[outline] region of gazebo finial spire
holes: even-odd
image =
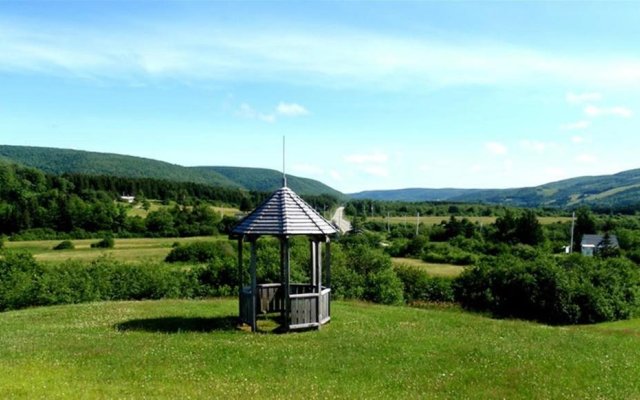
[[[283,187],[287,187],[286,173],[285,166],[285,160],[286,156],[285,147],[285,136],[283,136],[282,147],[283,145],[282,154],[283,159],[282,162],[283,182]]]

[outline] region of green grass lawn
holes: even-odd
[[[461,274],[465,267],[449,264],[444,264],[428,263],[418,259],[409,258],[393,257],[392,261],[394,265],[406,265],[423,270],[432,276],[451,277],[455,277]]]
[[[332,322],[321,330],[290,334],[254,334],[234,328],[237,301],[224,299],[197,301],[164,300],[160,301],[98,303],[20,310],[0,314],[0,398],[168,398],[238,398],[300,398],[461,399],[465,398],[616,399],[640,398],[640,325],[638,321],[625,322],[623,331],[611,323],[589,327],[557,328],[526,322],[491,319],[450,308],[424,309],[382,306],[353,302],[333,302]]]
[[[100,241],[100,239],[71,240],[76,248],[69,250],[53,250],[53,247],[59,244],[62,240],[55,240],[4,242],[7,249],[21,249],[30,251],[38,261],[50,262],[55,261],[73,260],[90,261],[102,256],[107,255],[121,261],[140,261],[144,260],[155,261],[162,261],[170,251],[173,243],[177,242],[182,244],[197,241],[227,240],[225,235],[214,236],[179,238],[147,238],[115,239],[115,247],[111,249],[104,249],[90,248],[91,244]]]

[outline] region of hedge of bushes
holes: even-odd
[[[534,320],[554,324],[592,323],[629,318],[637,314],[640,308],[640,268],[630,261],[622,258],[599,259],[576,255],[569,257],[542,256],[529,260],[524,260],[509,256],[483,260],[475,266],[467,269],[454,282],[455,297],[465,308],[490,312],[497,317],[512,317]]]
[[[53,265],[37,263],[29,253],[6,253],[0,260],[0,311],[36,306],[111,300],[131,300],[173,298],[187,298],[231,295],[238,280],[232,271],[215,264],[190,268],[178,268],[165,264],[128,264],[108,258],[101,258],[88,264],[72,261]]]

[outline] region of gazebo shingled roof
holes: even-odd
[[[297,235],[330,235],[338,232],[335,228],[294,192],[287,187],[281,187],[249,215],[242,220],[232,231],[232,236],[249,235],[272,235],[276,236]]]

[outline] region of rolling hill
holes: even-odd
[[[496,204],[508,204],[517,206],[536,207],[544,206],[555,207],[571,207],[584,204],[599,207],[628,207],[640,204],[640,169],[634,169],[611,175],[577,177],[532,187],[507,189],[408,189],[381,191],[373,191],[351,194],[350,197],[360,199],[414,201],[482,202]]]
[[[48,173],[57,175],[67,173],[118,176],[122,177],[163,179],[182,182],[189,182],[258,191],[274,191],[282,185],[282,175],[279,171],[257,168],[231,167],[187,167],[151,159],[117,154],[42,147],[0,145],[0,159],[36,168]],[[329,194],[340,198],[345,197],[342,193],[320,182],[310,179],[287,175],[288,186],[301,195],[312,195]]]

